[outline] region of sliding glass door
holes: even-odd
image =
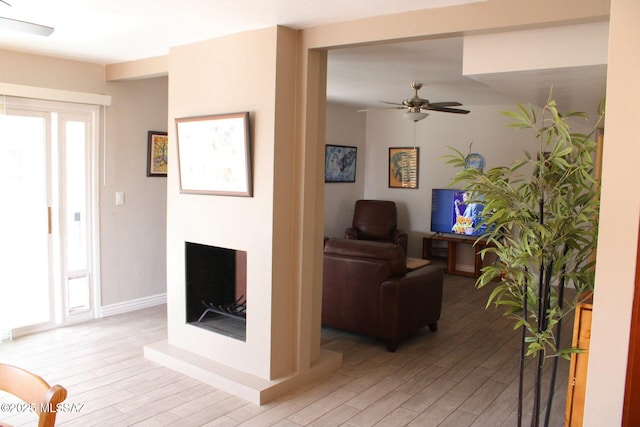
[[[0,194],[4,195],[0,218],[0,333],[24,333],[57,324],[93,317],[97,283],[93,274],[95,227],[93,199],[94,165],[93,159],[97,137],[98,107],[9,98],[0,112]]]

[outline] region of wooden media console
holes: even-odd
[[[433,247],[433,242],[437,241],[442,242],[446,242],[447,260],[447,273],[477,278],[480,276],[483,263],[480,253],[480,251],[488,246],[487,242],[474,237],[440,234],[435,234],[428,237],[423,237],[423,246],[422,255],[423,259],[432,259],[435,250],[446,249]],[[456,265],[457,263],[457,249],[460,244],[474,245],[475,251],[474,270],[473,272],[458,270]]]

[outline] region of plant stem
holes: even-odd
[[[541,276],[541,285],[539,302],[540,306],[540,314],[538,325],[539,329],[538,330],[539,333],[546,334],[549,323],[551,296],[550,288],[551,284],[551,279],[553,268],[553,261],[550,261],[546,267],[546,269],[541,268],[541,272],[545,272]],[[535,399],[536,411],[535,413],[536,421],[535,427],[539,426],[540,410],[540,406],[542,386],[543,367],[546,353],[544,349],[538,352],[538,360],[536,372],[536,381],[535,385],[536,389],[536,401]]]
[[[526,346],[525,345],[526,332],[527,328],[523,325],[522,326],[520,357],[519,372],[519,392],[518,396],[517,419],[517,427],[522,427],[522,420],[524,385],[524,375],[525,353]],[[525,281],[525,286],[523,291],[522,308],[522,316],[523,320],[527,320],[527,307],[528,285],[528,281]]]
[[[548,427],[550,419],[555,390],[555,385],[558,367],[559,359],[557,354],[553,363],[550,383],[550,387],[548,396],[545,416],[544,427]],[[560,279],[558,293],[558,302],[561,314],[563,312],[564,308],[565,274],[566,276],[566,263],[562,268],[562,272]],[[560,348],[561,344],[562,322],[563,316],[560,316],[557,323],[556,330],[556,349]],[[563,255],[566,256],[568,252],[568,245],[565,244],[563,250]]]
[[[537,336],[539,337],[544,328],[546,313],[546,281],[548,281],[544,263],[544,255],[541,255],[538,282],[537,309]],[[539,418],[541,394],[542,370],[544,359],[544,350],[539,350],[537,356],[537,360],[535,373],[534,394],[534,404],[532,412],[532,427],[539,427]],[[542,196],[539,200],[539,216],[538,221],[541,226],[544,222],[544,200]]]
[[[541,394],[542,371],[544,360],[544,351],[539,349],[537,356],[537,360],[535,373],[534,394],[534,403],[532,413],[532,427],[539,427],[539,418]],[[543,268],[541,267],[539,283],[538,310],[540,312],[544,304],[540,297],[540,294],[543,290]],[[543,318],[539,316],[537,323],[537,332],[539,335],[542,330],[542,324]]]

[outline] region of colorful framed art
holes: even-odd
[[[391,147],[389,150],[389,188],[395,188],[418,189],[419,159],[419,147]]]

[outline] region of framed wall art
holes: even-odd
[[[185,193],[241,196],[252,197],[252,166],[249,116],[248,112],[237,113],[214,115],[176,119],[180,191]]]
[[[418,189],[419,157],[419,147],[391,147],[389,150],[389,188],[397,188]]]
[[[356,177],[357,147],[333,145],[325,145],[325,183],[351,182],[355,182]]]
[[[147,177],[166,177],[168,169],[168,139],[167,132],[157,131],[148,131],[147,162]]]

